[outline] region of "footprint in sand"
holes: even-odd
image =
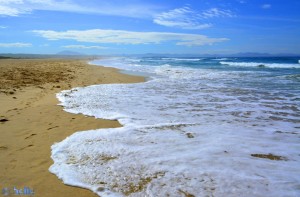
[[[0,121],[2,123],[9,121],[9,120],[5,118],[1,118]]]
[[[60,127],[58,126],[53,126],[55,127],[51,127],[46,130],[50,130]]]
[[[29,136],[24,139],[28,139],[36,135],[38,135],[34,133]]]
[[[0,150],[7,150],[9,148],[6,146],[0,146]]]
[[[18,150],[19,151],[21,151],[27,148],[34,146],[35,145],[31,144],[29,145],[24,147]]]

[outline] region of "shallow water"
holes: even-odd
[[[97,85],[60,92],[57,96],[66,111],[73,113],[80,113],[98,118],[118,119],[125,127],[114,129],[106,129],[78,132],[63,141],[52,146],[52,157],[55,163],[49,169],[67,184],[88,188],[102,196],[116,196],[120,195],[139,196],[181,196],[190,194],[198,196],[300,196],[300,190],[300,83],[299,79],[300,67],[296,58],[151,58],[116,58],[92,62],[93,64],[106,65],[137,73],[142,73],[150,78],[147,82],[136,84],[119,84]],[[270,154],[281,156],[282,160],[274,160],[250,156],[254,154]]]

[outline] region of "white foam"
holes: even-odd
[[[200,61],[204,59],[205,58],[162,58],[162,60],[177,61]]]
[[[119,195],[126,194],[130,196],[182,196],[181,191],[200,196],[212,195],[217,196],[265,196],[266,193],[270,196],[297,196],[299,183],[299,169],[297,161],[273,161],[256,158],[249,156],[254,152],[268,151],[286,156],[295,160],[298,139],[290,140],[290,145],[283,145],[279,139],[271,139],[269,135],[256,132],[247,131],[240,136],[239,131],[245,132],[245,128],[241,126],[232,130],[232,125],[223,124],[221,132],[219,126],[185,126],[174,130],[171,126],[158,128],[136,127],[127,127],[115,129],[95,130],[76,133],[62,142],[52,146],[52,157],[55,162],[49,170],[58,175],[66,184],[88,188],[101,196]],[[195,138],[188,138],[185,132],[192,132]],[[292,153],[285,153],[285,149],[294,149]],[[261,136],[258,139],[255,135]]]
[[[217,58],[216,59],[212,59],[212,60],[221,61],[225,61],[230,59],[228,58]]]
[[[282,90],[262,91],[258,88],[253,89],[232,85],[237,81],[242,84],[241,79],[253,79],[255,75],[250,72],[230,72],[203,70],[164,65],[149,68],[139,67],[139,71],[146,70],[157,75],[153,80],[137,84],[118,84],[96,85],[83,88],[78,88],[61,92],[57,96],[66,111],[73,113],[80,113],[99,118],[118,119],[125,127],[113,129],[100,129],[75,133],[63,141],[52,146],[52,157],[54,163],[49,170],[54,173],[67,184],[87,188],[102,196],[184,196],[184,193],[199,196],[299,196],[300,192],[300,159],[299,150],[300,146],[299,129],[299,112],[300,100],[294,101],[300,91]],[[252,157],[254,153],[266,154],[270,153],[284,157],[288,160],[276,161]],[[131,65],[122,65],[130,69]]]
[[[249,67],[261,67],[278,68],[300,68],[300,66],[297,64],[292,64],[276,63],[266,63],[250,62],[227,62],[221,61],[220,64],[232,66]]]

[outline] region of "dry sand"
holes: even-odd
[[[131,83],[144,81],[145,78],[120,74],[117,69],[94,66],[86,64],[84,60],[60,60],[56,59],[50,60],[0,60],[0,192],[4,188],[9,188],[12,196],[14,187],[20,189],[26,186],[35,191],[34,196],[48,197],[83,196],[97,196],[90,191],[79,188],[64,185],[57,177],[49,172],[48,169],[53,162],[50,157],[51,151],[50,146],[56,142],[60,142],[68,136],[77,131],[100,128],[117,127],[122,126],[116,121],[103,120],[85,116],[71,114],[63,111],[62,107],[57,105],[58,101],[55,96],[56,93],[62,90],[94,84],[109,83]]]

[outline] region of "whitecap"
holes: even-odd
[[[267,63],[251,62],[227,62],[221,61],[220,64],[232,66],[245,67],[261,67],[278,68],[300,68],[300,66],[297,64],[292,64],[276,63]]]

